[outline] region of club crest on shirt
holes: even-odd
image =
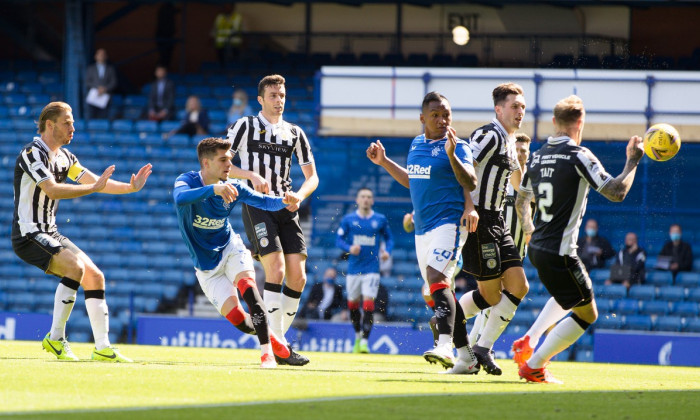
[[[371,225],[373,229],[377,229],[378,227],[378,222],[375,220],[374,219],[371,223]]]
[[[431,151],[431,155],[434,157],[438,156],[440,154],[441,148],[440,146],[435,146]]]

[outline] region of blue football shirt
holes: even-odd
[[[233,203],[226,203],[222,197],[214,194],[213,185],[205,185],[200,172],[192,171],[180,175],[176,180],[173,193],[180,231],[187,246],[195,267],[201,270],[210,270],[216,267],[221,260],[223,251],[229,243],[234,232],[228,218],[235,205],[240,202],[269,211],[276,211],[286,207],[281,198],[264,195],[253,190],[237,179],[226,180],[238,190],[238,198]]]
[[[360,245],[360,255],[348,255],[348,274],[356,274],[379,273],[379,257],[381,240],[385,241],[385,249],[390,254],[393,249],[393,239],[387,218],[380,213],[372,212],[369,217],[363,217],[356,211],[343,217],[338,231],[336,245],[344,251],[349,252],[351,245]]]
[[[410,194],[414,210],[415,235],[421,235],[438,227],[445,224],[452,224],[459,225],[464,209],[464,192],[454,173],[445,150],[446,137],[440,140],[428,140],[423,134],[416,137],[412,142],[407,159],[407,170],[409,178]],[[472,154],[468,143],[458,138],[455,153],[457,158],[465,164],[472,165]]]

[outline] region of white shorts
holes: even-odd
[[[346,280],[347,297],[348,301],[355,301],[359,300],[361,296],[365,298],[370,298],[375,299],[377,295],[380,281],[380,277],[379,273],[367,273],[369,274],[347,275]]]
[[[444,224],[422,235],[415,235],[415,239],[416,253],[421,274],[427,285],[427,267],[429,266],[445,275],[446,278],[451,279],[455,273],[457,262],[461,253],[461,250],[467,238],[467,231],[465,227],[459,227],[453,224]]]
[[[235,279],[238,274],[244,271],[254,271],[254,263],[250,252],[243,243],[239,235],[233,234],[229,243],[222,253],[222,258],[219,264],[214,269],[206,271],[195,269],[197,278],[204,293],[209,300],[217,309],[220,312],[225,301],[232,296],[237,299],[237,293],[233,284]]]

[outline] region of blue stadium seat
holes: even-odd
[[[622,329],[623,325],[624,325],[624,321],[622,316],[609,315],[610,316],[603,316],[599,317],[595,324],[596,328],[603,329]]]
[[[631,330],[638,330],[647,331],[652,329],[652,320],[650,316],[646,315],[629,315],[624,317],[625,322],[624,329]]]
[[[132,121],[127,119],[119,119],[112,122],[112,129],[114,132],[121,133],[131,133],[133,129],[134,125]]]
[[[615,300],[603,298],[596,298],[596,301],[597,307],[600,313],[604,314],[609,313],[614,313],[616,302]]]
[[[647,282],[656,286],[662,287],[665,286],[669,286],[673,284],[673,277],[671,271],[661,271],[655,270],[647,273]]]
[[[635,299],[621,299],[617,301],[615,309],[616,313],[626,315],[633,315],[638,313],[640,308],[639,301]]]
[[[642,306],[641,313],[648,315],[665,315],[669,313],[670,307],[669,303],[663,299],[658,301],[643,301]]]
[[[653,300],[656,294],[656,288],[652,285],[632,285],[629,291],[629,297],[641,300]]]
[[[613,299],[618,299],[625,298],[627,294],[627,290],[625,286],[621,285],[614,284],[612,285],[603,285],[598,288],[598,296],[605,297]]]
[[[677,302],[674,306],[672,313],[672,315],[675,315],[683,317],[697,317],[700,313],[699,305],[695,302]]]
[[[685,299],[686,293],[686,289],[682,287],[676,286],[668,286],[666,287],[660,287],[658,296],[660,300],[661,299],[671,301],[681,301]]]
[[[105,119],[92,119],[87,122],[87,128],[89,131],[102,132],[108,132],[110,129],[110,121]]]
[[[700,287],[700,273],[692,272],[678,272],[675,283],[676,285],[681,286],[688,288],[693,288]]]
[[[654,327],[654,331],[665,331],[678,332],[683,329],[683,319],[679,316],[670,315],[668,316],[661,316],[657,318]]]
[[[593,362],[594,358],[593,354],[593,350],[584,350],[578,351],[577,349],[575,356],[575,361],[580,362]]]
[[[590,277],[594,284],[601,284],[605,283],[605,281],[609,279],[610,275],[610,273],[609,269],[592,269],[589,273]]]
[[[692,318],[688,319],[685,326],[684,331],[689,332],[691,332],[700,333],[700,318]]]

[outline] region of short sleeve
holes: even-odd
[[[298,131],[298,139],[295,146],[295,154],[298,162],[300,166],[304,166],[309,164],[313,162],[313,156],[310,145],[309,141],[305,133],[300,127],[295,127]]]
[[[455,153],[457,157],[462,163],[466,164],[473,165],[472,153],[468,143],[462,140],[458,140],[458,142],[455,149]]]
[[[25,149],[21,152],[20,166],[25,173],[30,176],[35,183],[38,184],[48,179],[54,179],[54,176],[48,168],[48,156],[37,147],[32,146]]]
[[[606,171],[596,156],[587,148],[582,148],[576,155],[576,162],[575,164],[577,171],[581,177],[585,179],[590,186],[595,190],[599,192],[605,184],[613,178]]]

